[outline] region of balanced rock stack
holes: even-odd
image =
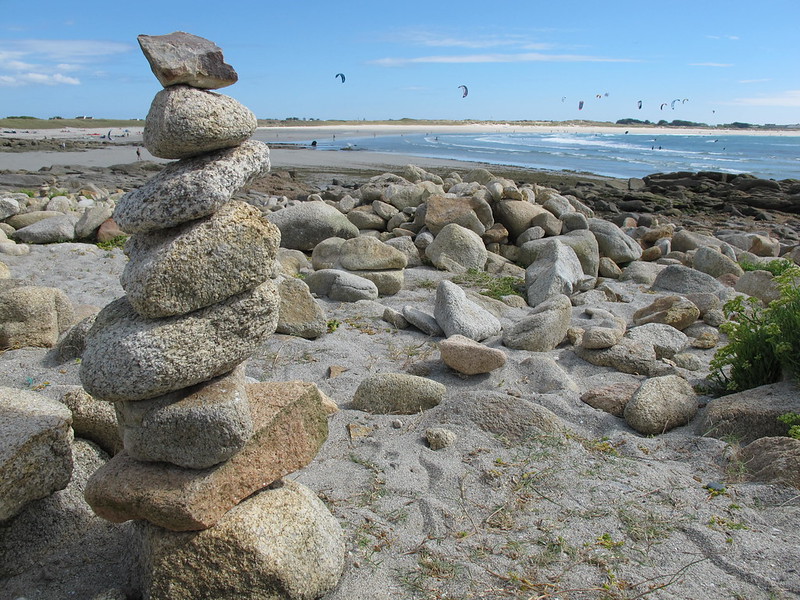
[[[146,598],[312,598],[323,594],[337,583],[344,561],[343,535],[337,522],[311,490],[279,478],[310,463],[327,436],[327,420],[319,389],[309,382],[246,384],[245,362],[276,328],[280,299],[273,277],[280,232],[252,206],[230,199],[240,187],[269,170],[269,148],[249,139],[258,124],[253,113],[233,99],[208,90],[234,84],[238,77],[214,43],[181,31],[165,36],[139,36],[139,44],[164,89],[157,94],[145,121],[144,144],[154,156],[179,159],[119,202],[113,218],[131,237],[125,250],[130,259],[120,279],[126,295],[103,308],[87,335],[80,380],[89,394],[114,403],[125,448],[91,477],[84,495],[96,514],[116,523],[135,519],[141,593]]]

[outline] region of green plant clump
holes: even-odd
[[[115,248],[123,248],[126,242],[129,238],[129,235],[120,235],[114,237],[109,240],[101,242],[97,242],[96,244],[100,249],[104,250],[109,251]]]
[[[521,289],[524,283],[522,278],[510,276],[498,277],[477,269],[471,268],[465,273],[456,276],[451,280],[455,283],[474,286],[481,288],[480,294],[499,300],[505,296],[512,295],[523,296]]]
[[[800,268],[792,264],[775,278],[781,296],[764,308],[757,299],[738,297],[726,303],[724,309],[729,320],[719,328],[728,336],[729,342],[717,351],[711,362],[711,372],[708,378],[712,390],[720,394],[732,393],[780,381],[785,370],[790,375],[796,377],[800,374]]]
[[[779,421],[789,426],[788,435],[789,437],[800,440],[800,414],[794,413],[787,413],[778,417]]]
[[[786,259],[777,259],[762,263],[753,263],[746,260],[739,261],[739,264],[744,271],[749,271],[762,270],[767,271],[776,276],[780,276],[795,267],[794,263]]]

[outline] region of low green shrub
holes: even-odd
[[[779,421],[789,426],[788,436],[800,440],[800,415],[796,413],[787,413],[778,417]]]
[[[710,364],[711,370],[708,379],[712,392],[719,394],[732,393],[779,381],[784,371],[795,377],[800,375],[800,268],[791,263],[775,280],[780,290],[780,297],[765,308],[756,298],[737,297],[725,304],[724,309],[728,319],[719,329],[728,336],[728,343],[717,351]]]
[[[764,263],[755,263],[745,260],[740,261],[739,264],[744,271],[764,270],[769,272],[776,276],[781,275],[794,267],[794,263],[786,259],[775,259]]]

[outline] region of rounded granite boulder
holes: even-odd
[[[270,279],[257,288],[231,297],[220,303],[183,315],[158,319],[147,319],[137,314],[125,296],[107,305],[98,315],[94,325],[87,335],[80,373],[82,385],[94,397],[108,401],[139,400],[149,399],[205,381],[229,371],[252,355],[258,347],[276,328],[280,301],[276,286]]]
[[[251,111],[231,97],[185,85],[172,85],[156,94],[145,121],[143,136],[144,145],[153,156],[169,159],[180,159],[219,149],[237,146],[251,137],[257,127],[257,119]]]

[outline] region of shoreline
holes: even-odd
[[[105,167],[137,161],[136,148],[140,148],[142,160],[165,163],[170,161],[152,156],[143,145],[143,127],[113,128],[72,128],[55,129],[0,130],[0,137],[32,140],[53,139],[94,141],[103,140],[111,130],[111,139],[104,148],[73,151],[36,150],[17,152],[0,152],[0,170],[33,172],[56,165],[69,166]],[[589,135],[607,133],[619,133],[625,126],[543,125],[517,125],[497,123],[492,124],[436,125],[416,125],[384,124],[304,126],[296,127],[258,127],[252,138],[270,144],[293,144],[333,138],[338,141],[356,138],[426,133],[438,134],[457,133],[580,133]],[[339,169],[390,169],[410,164],[433,168],[476,168],[490,163],[462,160],[421,157],[404,154],[358,150],[329,150],[312,148],[279,146],[270,148],[272,169],[313,168],[324,168],[329,171]],[[636,135],[708,135],[775,136],[800,137],[800,131],[788,130],[755,131],[751,130],[651,127],[632,126],[626,129]],[[602,175],[571,170],[559,170],[552,173],[606,177]],[[509,165],[491,163],[493,167],[513,168]]]

